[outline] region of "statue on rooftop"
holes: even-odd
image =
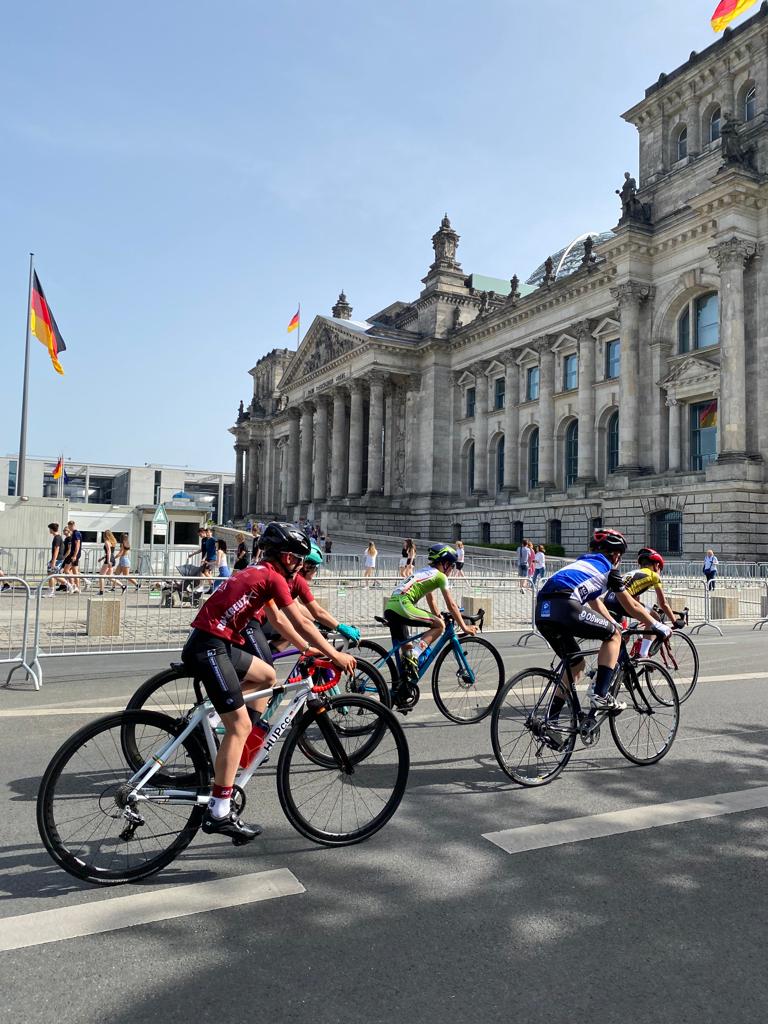
[[[551,287],[556,279],[553,260],[550,255],[546,260],[544,266],[544,275],[540,287]]]
[[[591,236],[587,236],[583,244],[584,253],[581,263],[581,267],[591,268],[595,265],[597,261],[593,251],[595,243]]]
[[[453,330],[458,330],[462,326],[461,321],[461,309],[459,306],[455,306],[453,313],[453,322],[452,324]]]
[[[642,203],[638,197],[637,182],[628,170],[624,176],[624,182],[620,190],[615,190],[621,199],[622,209],[622,215],[620,223],[625,223],[629,221],[637,221],[650,224],[651,216],[651,209],[649,204]]]
[[[516,305],[522,295],[520,295],[519,278],[516,274],[510,279],[510,290],[506,301],[511,305]]]
[[[739,120],[729,113],[724,112],[721,123],[721,150],[724,161],[724,166],[739,166],[754,170],[755,146],[746,146],[740,134],[739,129],[740,124]]]

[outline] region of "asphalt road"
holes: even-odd
[[[765,868],[768,855],[768,795],[765,806],[575,842],[559,842],[556,822],[768,787],[768,637],[733,626],[725,637],[701,638],[704,682],[684,708],[680,732],[669,756],[656,767],[638,769],[620,757],[606,730],[598,746],[578,753],[560,780],[539,790],[520,790],[500,772],[491,753],[488,722],[463,728],[444,721],[426,697],[405,723],[413,760],[408,791],[394,820],[370,842],[340,851],[318,848],[291,830],[279,807],[268,767],[249,815],[265,825],[265,836],[241,850],[200,835],[175,864],[147,884],[103,890],[80,884],[53,865],[39,843],[34,816],[38,781],[54,749],[98,708],[122,705],[135,686],[169,658],[142,656],[49,660],[42,692],[0,688],[0,943],[4,918],[19,918],[25,946],[0,953],[1,1020],[60,1024],[235,1021],[253,1019],[324,1022],[558,1022],[763,1021],[768,1003],[764,948],[766,929]],[[177,917],[179,886],[228,879],[258,890],[264,871],[290,870],[304,892]],[[105,932],[51,942],[50,911],[69,908],[69,922],[86,921],[97,903],[104,912]],[[543,848],[511,855],[484,837],[487,832],[542,825]],[[510,634],[496,638],[509,671],[544,662],[544,647],[514,650]],[[125,928],[121,915],[141,900],[151,903],[158,920]]]

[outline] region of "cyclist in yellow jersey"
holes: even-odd
[[[683,622],[679,619],[667,600],[662,587],[661,576],[664,566],[664,560],[661,554],[649,547],[644,547],[637,553],[638,568],[622,576],[626,592],[636,599],[653,587],[656,594],[656,602],[674,628],[681,628]],[[609,593],[605,599],[605,605],[618,622],[624,617],[625,613],[614,593]],[[646,657],[655,637],[644,637],[640,650],[640,657]]]

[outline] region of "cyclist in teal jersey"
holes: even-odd
[[[450,546],[437,544],[429,548],[428,555],[429,567],[419,570],[396,586],[385,608],[384,616],[388,623],[394,644],[406,644],[401,649],[401,657],[412,676],[418,677],[418,658],[408,640],[410,626],[417,626],[428,630],[421,639],[425,651],[444,632],[445,624],[437,604],[436,591],[441,591],[448,610],[453,617],[459,630],[475,635],[477,628],[464,622],[459,608],[450,593],[447,577],[451,575],[457,562],[457,552]],[[416,605],[425,597],[429,611]]]

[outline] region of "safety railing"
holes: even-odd
[[[0,578],[0,664],[12,666],[6,678],[6,685],[18,670],[24,671],[27,678],[32,679],[35,689],[39,689],[41,684],[39,668],[33,653],[32,643],[33,629],[32,615],[34,608],[31,587],[22,577],[5,575]]]

